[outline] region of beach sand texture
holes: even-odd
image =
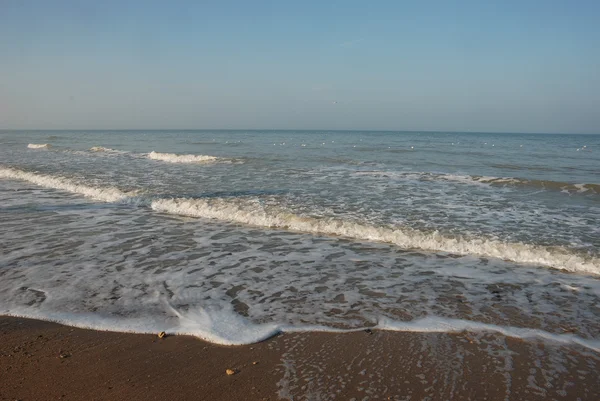
[[[600,355],[588,349],[572,345],[565,347],[550,343],[528,342],[495,334],[402,333],[381,331],[346,333],[305,333],[283,334],[258,344],[229,347],[215,345],[187,336],[168,336],[162,339],[154,335],[113,333],[79,329],[48,322],[2,316],[0,323],[0,400],[335,400],[598,400],[600,395]],[[236,371],[234,375],[226,374],[227,368]]]

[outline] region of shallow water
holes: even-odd
[[[0,313],[57,320],[75,325],[117,330],[186,332],[220,343],[252,343],[282,330],[354,329],[369,326],[407,330],[495,330],[519,337],[537,336],[554,341],[575,341],[598,350],[600,327],[600,136],[440,133],[243,131],[212,131],[4,132],[0,132],[0,219],[2,251],[0,262]]]

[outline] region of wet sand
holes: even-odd
[[[585,400],[596,401],[600,399],[600,354],[579,346],[564,346],[536,341],[524,341],[487,333],[410,333],[377,331],[340,334],[330,333],[306,333],[282,334],[259,344],[231,347],[216,346],[193,337],[172,336],[161,339],[154,335],[127,334],[78,329],[42,321],[0,316],[0,400],[334,400]],[[236,374],[227,376],[226,369],[234,369]]]

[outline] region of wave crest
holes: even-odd
[[[560,191],[570,193],[583,193],[600,194],[600,184],[586,183],[569,183],[556,181],[542,180],[535,180],[507,177],[508,178],[485,177],[473,177],[474,181],[492,185],[508,185],[524,187],[529,187]]]
[[[354,239],[389,243],[405,248],[413,248],[464,255],[476,255],[496,258],[521,263],[530,263],[574,272],[600,274],[600,260],[591,256],[575,253],[567,248],[555,246],[542,246],[513,242],[504,242],[492,239],[476,238],[469,238],[462,236],[448,237],[436,231],[428,233],[407,227],[395,227],[377,226],[349,221],[337,218],[317,218],[301,216],[285,211],[273,209],[267,210],[257,202],[243,201],[234,201],[222,199],[156,199],[151,202],[151,208],[156,211],[195,217],[208,218],[263,227],[285,229],[308,233],[348,237]]]
[[[181,155],[170,153],[160,153],[153,151],[146,156],[150,159],[172,163],[183,163],[202,164],[213,163],[219,161],[220,159],[216,157],[207,155],[197,155],[187,154]]]
[[[28,172],[10,168],[0,168],[0,178],[21,180],[30,182],[44,187],[62,190],[82,195],[86,197],[105,202],[113,202],[122,201],[135,195],[135,192],[125,192],[113,187],[99,187],[78,183],[70,179],[62,177]]]
[[[570,183],[557,181],[529,179],[514,177],[500,177],[469,175],[463,175],[442,173],[422,172],[384,171],[359,171],[354,175],[363,176],[371,176],[395,179],[417,180],[424,181],[448,181],[469,184],[482,184],[494,186],[507,186],[526,187],[559,191],[570,193],[583,193],[600,194],[600,184],[586,183]]]
[[[465,236],[449,236],[436,231],[426,232],[408,227],[388,226],[379,226],[332,217],[324,217],[318,218],[299,215],[275,206],[269,207],[263,206],[258,198],[239,198],[229,199],[219,198],[201,199],[179,198],[170,199],[140,198],[137,191],[126,192],[114,187],[100,187],[80,183],[68,178],[35,173],[9,168],[0,167],[0,178],[23,180],[42,186],[66,191],[104,202],[130,202],[142,205],[148,205],[155,211],[173,214],[212,219],[261,227],[283,229],[314,234],[346,237],[360,240],[390,243],[405,248],[419,249],[465,255],[476,255],[501,259],[521,263],[528,263],[576,272],[600,275],[600,258],[564,247],[535,245],[518,242],[507,242],[483,238],[469,238]]]
[[[30,143],[27,147],[31,149],[47,149],[51,148],[51,145],[46,143],[47,144],[35,144]]]
[[[112,153],[123,154],[128,153],[127,151],[123,151],[105,147],[101,146],[94,146],[89,149],[89,151],[94,152]]]

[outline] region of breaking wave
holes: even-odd
[[[49,144],[35,144],[29,143],[27,147],[31,149],[46,149],[51,148],[51,145]]]
[[[136,194],[133,192],[124,192],[114,187],[99,187],[78,183],[71,179],[58,176],[54,176],[29,172],[16,169],[0,167],[0,178],[21,180],[30,182],[44,187],[62,190],[80,195],[97,200],[107,202],[114,202],[126,200]]]
[[[533,180],[520,178],[506,177],[502,178],[494,177],[486,177],[473,176],[469,177],[475,182],[499,186],[497,185],[503,186],[508,185],[512,186],[527,187],[550,190],[561,191],[571,193],[583,193],[600,194],[600,184],[584,183],[569,183],[556,181],[542,180]]]
[[[359,171],[354,175],[365,176],[374,176],[395,179],[417,180],[424,181],[446,181],[459,182],[469,184],[483,184],[495,186],[510,186],[525,187],[558,191],[570,193],[577,193],[600,194],[600,184],[586,183],[570,183],[557,181],[528,179],[513,177],[499,177],[468,175],[447,174],[441,173],[419,172],[385,171]]]
[[[99,146],[94,146],[89,149],[89,151],[94,152],[114,153],[121,154],[129,153],[130,152],[118,150],[110,148]]]
[[[240,163],[243,161],[223,158],[207,155],[182,154],[168,153],[162,153],[154,151],[147,153],[137,153],[100,146],[94,146],[88,149],[89,152],[116,155],[130,155],[133,157],[138,157],[147,158],[153,160],[171,163],[194,164],[229,163]],[[33,149],[48,149],[52,147],[50,144],[28,144],[28,148]],[[82,151],[64,150],[67,152],[72,152],[84,154]]]
[[[295,231],[324,235],[350,237],[354,239],[389,243],[405,248],[414,248],[432,251],[439,251],[463,255],[477,255],[502,259],[520,263],[530,263],[575,272],[600,274],[600,260],[592,256],[577,254],[567,248],[555,246],[541,246],[516,242],[506,242],[482,238],[468,238],[461,236],[450,237],[435,231],[429,233],[406,227],[378,226],[329,217],[319,218],[301,216],[283,210],[265,209],[258,202],[221,199],[181,199],[156,199],[151,202],[151,208],[156,211],[195,217],[208,218],[269,228],[287,229]]]
[[[216,162],[220,160],[219,158],[213,156],[203,155],[197,155],[187,154],[181,155],[170,153],[160,153],[153,151],[146,156],[150,159],[172,163],[184,163],[201,164],[212,163]]]
[[[379,226],[332,217],[317,218],[295,214],[288,210],[281,209],[276,206],[268,207],[263,206],[258,198],[214,198],[206,199],[174,198],[170,199],[147,197],[143,199],[138,197],[138,192],[126,192],[114,187],[98,187],[80,183],[68,178],[28,172],[16,169],[0,167],[0,178],[23,180],[42,186],[66,191],[104,202],[129,202],[150,206],[153,211],[202,218],[206,218],[267,228],[273,228],[331,236],[341,236],[358,240],[373,241],[393,244],[401,247],[443,252],[462,255],[476,255],[501,259],[521,263],[527,263],[581,273],[600,274],[600,258],[560,246],[545,246],[515,242],[507,242],[483,238],[469,238],[465,236],[448,236],[437,231],[425,232],[408,227],[390,226]]]

